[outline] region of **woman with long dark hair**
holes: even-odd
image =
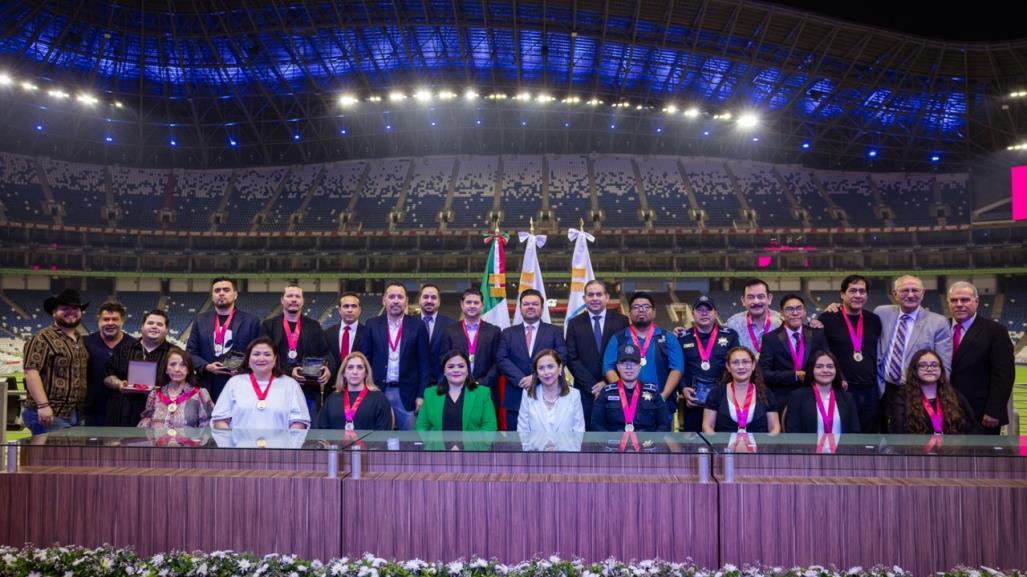
[[[965,434],[974,432],[976,419],[965,397],[952,387],[944,373],[944,367],[938,355],[930,349],[922,349],[911,357],[907,370],[905,383],[900,391],[900,401],[894,405],[890,419],[889,431],[895,434]]]
[[[809,356],[805,368],[805,386],[793,392],[788,401],[785,420],[785,432],[792,433],[839,434],[860,432],[859,419],[853,398],[842,386],[842,375],[836,358],[830,351],[818,351]]]
[[[702,431],[706,433],[722,432],[755,433],[779,433],[781,429],[778,413],[774,410],[775,400],[772,393],[765,385],[755,356],[748,348],[737,347],[728,351],[726,368],[721,385],[710,392],[704,410]]]
[[[489,389],[476,385],[470,372],[470,360],[461,350],[453,350],[443,355],[441,361],[443,372],[443,377],[437,387],[427,389],[424,394],[424,402],[417,415],[416,431],[497,431],[495,410]]]

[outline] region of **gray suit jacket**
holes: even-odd
[[[907,337],[901,365],[904,377],[910,359],[918,350],[931,349],[940,357],[946,374],[951,375],[952,359],[952,332],[947,319],[941,315],[927,310],[921,307],[911,332]],[[897,305],[882,305],[873,310],[882,320],[882,334],[879,344],[879,357],[878,375],[879,385],[883,393],[887,368],[896,331],[896,324],[902,315],[901,308]]]

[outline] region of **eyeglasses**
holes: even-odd
[[[640,304],[638,305],[632,305],[630,308],[635,311],[644,312],[649,310],[653,308],[651,305],[645,304]]]
[[[805,312],[804,306],[790,306],[783,309],[785,313],[790,314],[801,314]]]
[[[937,370],[941,368],[940,364],[936,362],[922,362],[917,364],[917,369],[930,370]]]
[[[814,367],[815,370],[825,370],[829,369],[832,370],[836,369],[834,364],[815,364]]]
[[[752,360],[748,358],[743,358],[741,359],[735,359],[729,362],[730,366],[741,367],[748,366],[752,365]]]

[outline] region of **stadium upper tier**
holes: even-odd
[[[606,229],[675,228],[732,229],[736,230],[964,225],[971,223],[968,174],[831,172],[788,165],[698,157],[603,155],[436,156],[343,161],[334,163],[227,170],[161,170],[82,164],[2,152],[0,162],[0,221],[82,227],[240,233],[263,231],[423,231],[490,227],[498,219],[503,226],[527,227],[529,219],[566,228],[578,225],[579,219]]]

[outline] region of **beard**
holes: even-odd
[[[55,318],[55,323],[60,327],[69,329],[73,329],[78,327],[81,323],[81,317],[80,317],[74,321],[69,321],[62,318]]]

